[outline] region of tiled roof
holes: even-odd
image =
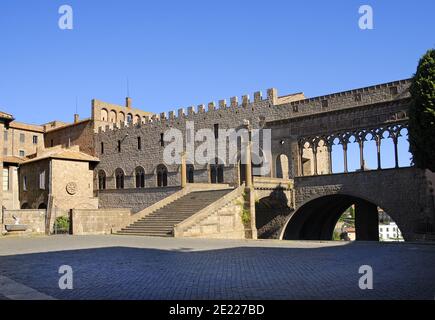
[[[29,158],[22,163],[25,164],[38,161],[45,159],[60,159],[77,161],[96,162],[101,161],[97,158],[77,150],[79,149],[74,147],[70,148],[61,148],[55,147],[53,148],[46,149],[40,153],[36,154],[33,158]]]
[[[42,133],[44,132],[43,127],[38,125],[28,124],[14,121],[10,123],[9,127],[11,128],[24,130],[37,132]]]
[[[19,164],[25,161],[26,159],[21,157],[15,156],[3,156],[3,162],[6,163],[10,163]]]

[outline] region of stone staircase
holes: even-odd
[[[197,191],[189,193],[163,207],[140,219],[127,227],[120,230],[117,234],[124,235],[133,235],[152,236],[169,237],[173,237],[173,229],[174,225],[178,224],[227,194],[234,189],[223,189],[221,190]]]

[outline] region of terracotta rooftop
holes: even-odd
[[[26,160],[26,159],[21,157],[15,156],[4,156],[3,158],[3,162],[6,163],[20,164]]]
[[[14,121],[10,123],[9,127],[12,128],[24,130],[37,132],[42,133],[44,132],[44,130],[42,126],[38,125],[28,124]]]
[[[47,159],[60,159],[78,161],[93,162],[97,162],[101,161],[97,158],[89,155],[80,151],[78,146],[74,146],[69,148],[63,148],[60,146],[56,146],[56,147],[44,149],[43,151],[36,153],[38,154],[31,155],[22,163],[25,164],[42,160]]]

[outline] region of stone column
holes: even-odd
[[[252,172],[251,153],[251,144],[250,140],[248,140],[246,148],[246,157],[245,174],[245,178],[246,188],[251,188],[252,186]]]
[[[303,146],[300,142],[298,145],[299,159],[298,158],[299,167],[299,176],[304,176],[303,163]]]
[[[381,142],[381,138],[378,136],[376,136],[377,155],[377,169],[380,170],[381,168],[381,157],[380,152]]]
[[[377,206],[373,204],[366,201],[362,201],[355,204],[355,220],[356,236],[356,240],[361,241],[379,241],[378,218],[378,211]]]
[[[251,130],[250,125],[247,125],[248,133],[248,140],[246,146],[246,153],[245,151],[246,156],[245,161],[246,159],[245,172],[245,190],[246,198],[245,196],[246,207],[249,208],[250,216],[250,230],[246,230],[249,235],[251,239],[257,239],[256,219],[255,200],[255,191],[252,182],[252,173],[251,150]]]
[[[313,155],[314,172],[314,175],[317,175],[318,174],[317,161],[317,142],[314,142],[313,147],[312,145]]]
[[[360,167],[361,171],[364,171],[364,142],[362,139],[358,141],[359,145],[360,153]]]
[[[347,173],[348,171],[347,153],[347,142],[345,142],[342,144],[343,148],[344,164],[344,172]]]
[[[186,152],[183,151],[181,154],[181,187],[184,188],[186,187],[187,183],[187,179],[186,174],[187,176],[186,159]]]
[[[395,168],[399,168],[398,157],[398,137],[396,136],[393,137],[394,146],[395,162]]]
[[[327,143],[328,159],[328,167],[329,165],[328,172],[330,174],[332,174],[332,145],[328,143]]]

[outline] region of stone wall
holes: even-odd
[[[76,145],[80,146],[80,151],[84,152],[90,155],[95,155],[94,144],[94,124],[92,120],[86,119],[88,120],[83,120],[76,123],[66,125],[49,131],[45,133],[44,138],[45,147],[48,148],[59,145],[66,147]]]
[[[159,188],[126,189],[102,190],[98,191],[99,204],[99,208],[103,209],[114,208],[129,208],[135,213],[140,211],[150,206],[155,203],[164,199],[180,190],[180,187],[163,187]]]
[[[19,185],[20,199],[21,207],[25,206],[30,209],[38,209],[42,205],[48,207],[49,180],[50,167],[49,162],[50,164],[50,159],[43,159],[40,161],[32,162],[25,165],[20,166],[19,171],[20,182]],[[45,183],[46,181],[45,189],[40,189],[39,182],[39,176],[41,172],[45,172]],[[27,188],[25,191],[24,188],[23,180],[26,179],[27,184]]]
[[[18,167],[14,165],[10,165],[3,168],[8,170],[9,179],[9,183],[8,190],[3,190],[3,207],[9,210],[15,210],[20,209],[19,192],[18,169]]]
[[[180,109],[176,112],[163,113],[158,116],[146,117],[144,123],[111,125],[100,128],[95,136],[96,154],[101,161],[95,170],[95,181],[99,170],[103,170],[110,179],[107,188],[114,188],[114,173],[117,168],[122,169],[127,177],[131,177],[128,186],[133,188],[135,168],[140,167],[144,168],[147,178],[146,186],[155,186],[156,180],[155,176],[156,168],[159,164],[163,164],[163,151],[165,146],[161,146],[160,142],[161,134],[171,128],[176,128],[182,131],[184,138],[187,131],[186,121],[194,121],[195,131],[202,129],[213,129],[214,125],[218,123],[220,129],[240,128],[245,120],[249,120],[252,128],[262,128],[266,122],[292,119],[293,123],[285,126],[299,131],[286,132],[282,145],[280,132],[275,136],[272,153],[273,163],[280,152],[288,156],[290,178],[296,174],[297,152],[297,143],[295,144],[295,135],[309,133],[317,128],[324,128],[323,120],[319,122],[316,117],[320,115],[326,119],[334,112],[340,118],[345,113],[356,111],[352,115],[346,116],[344,124],[359,125],[363,114],[369,122],[373,120],[372,113],[381,112],[381,117],[388,116],[381,111],[375,111],[379,108],[388,112],[396,110],[401,101],[409,98],[409,80],[403,80],[394,82],[307,99],[303,99],[286,103],[280,103],[276,90],[268,90],[268,96],[264,100],[260,93],[255,93],[252,102],[247,95],[243,97],[240,105],[237,97],[232,97],[229,104],[224,100],[219,101],[219,106],[212,102],[206,106],[190,107],[186,110]],[[237,166],[230,165],[225,169],[224,182],[237,185],[239,181],[239,172]],[[168,185],[179,185],[179,165],[167,165],[170,177]],[[208,165],[195,164],[195,170],[203,173],[198,177],[202,183],[208,178]],[[318,159],[319,172],[327,172],[326,167],[321,163],[326,163],[328,158],[325,152]],[[140,136],[142,147],[139,151],[137,140]],[[118,152],[118,141],[121,141],[121,152]],[[104,153],[100,148],[104,144]]]
[[[128,209],[106,209],[84,210],[76,209],[72,211],[72,233],[75,235],[100,234],[111,234],[113,229],[118,229],[119,227],[124,225],[131,215],[131,211]]]
[[[1,230],[3,234],[6,231],[3,225],[11,224],[15,224],[14,216],[19,219],[19,225],[27,225],[27,229],[25,233],[34,233],[41,234],[45,233],[46,210],[5,210],[3,213],[2,223]]]
[[[433,202],[428,189],[428,181],[423,170],[412,168],[407,168],[376,170],[343,174],[326,175],[307,177],[299,177],[295,178],[295,196],[296,210],[305,204],[316,198],[324,197],[329,195],[340,194],[348,195],[368,201],[382,208],[397,224],[401,230],[406,240],[420,240],[423,236],[416,233],[416,226],[419,221],[434,221],[435,216]]]
[[[53,206],[64,210],[77,209],[98,209],[98,199],[94,197],[93,188],[93,173],[88,162],[80,161],[63,160],[57,159],[51,159],[51,165],[52,177],[50,190],[54,200]],[[69,189],[67,185],[73,185],[75,189]]]
[[[3,135],[3,130],[1,139],[4,139],[4,144],[1,150],[3,154],[10,156],[20,156],[20,151],[24,151],[24,155],[27,156],[36,153],[37,148],[44,148],[44,140],[43,131],[42,127],[17,122],[13,121]],[[34,143],[33,137],[36,136],[37,141]],[[24,141],[20,140],[22,135],[24,136]]]

